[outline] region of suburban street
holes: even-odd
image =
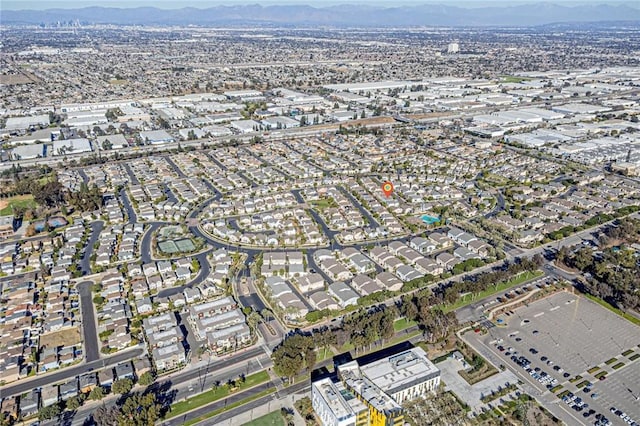
[[[83,335],[85,359],[88,363],[96,360],[100,358],[100,354],[99,350],[100,346],[97,333],[97,326],[93,302],[92,299],[92,286],[94,285],[94,281],[83,281],[78,284],[77,287],[80,299],[80,305],[82,316],[82,331]]]
[[[134,359],[142,355],[146,352],[144,347],[140,346],[136,346],[126,350],[89,362],[76,365],[49,373],[24,379],[2,387],[0,393],[3,397],[7,397],[20,394],[48,384],[62,382],[74,377],[88,372],[101,370],[107,367],[112,367],[122,362]]]
[[[88,240],[85,246],[85,249],[80,262],[80,269],[83,275],[88,275],[92,274],[90,262],[91,256],[93,252],[95,243],[98,241],[101,232],[104,226],[104,221],[100,220],[96,220],[90,224],[90,235]]]

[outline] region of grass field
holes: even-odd
[[[540,271],[528,272],[530,271],[526,271],[517,275],[510,280],[499,283],[495,286],[492,286],[484,291],[480,292],[475,298],[472,294],[468,294],[458,299],[455,303],[443,306],[443,310],[446,312],[452,311],[470,304],[476,300],[480,300],[491,295],[508,289],[544,275],[544,272]]]
[[[417,323],[414,321],[407,320],[406,318],[402,318],[397,320],[394,322],[394,331],[396,332],[407,329],[408,328],[416,325]]]
[[[279,411],[275,411],[266,415],[253,420],[253,421],[244,424],[244,426],[284,426],[284,421]]]
[[[171,406],[171,411],[167,413],[166,418],[172,418],[194,409],[226,397],[231,393],[229,388],[226,384],[222,384],[214,390],[210,390],[183,401],[177,402]],[[246,377],[245,382],[236,384],[238,388],[234,393],[238,392],[268,381],[270,377],[266,371],[262,371]]]
[[[334,354],[331,349],[327,348],[325,352],[325,349],[320,347],[317,351],[317,362],[323,361],[323,360],[331,358],[335,355]]]
[[[315,207],[321,210],[332,207],[336,207],[336,202],[332,200],[334,199],[322,198],[324,199],[316,200],[312,201],[311,204]]]
[[[369,347],[367,346],[364,351],[359,352],[357,356],[361,356],[365,354],[373,351],[377,351],[396,344],[410,339],[421,334],[423,332],[420,330],[416,330],[412,332],[407,334],[402,334],[391,339],[385,342],[382,347],[378,346],[373,346],[372,351],[368,350]],[[343,353],[355,350],[353,343],[347,342],[340,348],[340,353]]]
[[[0,216],[13,215],[13,207],[35,208],[36,204],[33,198],[33,195],[27,194],[29,195],[22,195],[16,196],[9,198],[0,200]]]
[[[259,393],[247,398],[228,405],[224,408],[216,410],[192,420],[185,422],[183,426],[190,426],[201,422],[205,420],[215,416],[223,412],[248,403],[252,401],[275,392],[276,390],[275,388],[271,388],[263,391]]]
[[[501,76],[502,82],[509,83],[521,83],[525,81],[531,80],[532,79],[527,77],[511,76]]]

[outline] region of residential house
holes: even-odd
[[[386,271],[384,271],[376,275],[376,282],[384,289],[390,291],[399,291],[402,287],[402,281],[392,274]]]
[[[170,345],[154,349],[153,348],[152,354],[157,370],[163,371],[166,370],[170,370],[184,364],[186,361],[185,351],[181,343],[177,343]]]
[[[349,305],[357,305],[359,295],[353,290],[343,282],[338,281],[328,286],[328,290],[329,294],[336,298],[341,307],[344,308]]]
[[[115,370],[116,380],[122,380],[128,378],[134,380],[135,378],[133,367],[130,361],[128,361],[116,365]]]
[[[383,287],[379,283],[368,276],[363,274],[361,274],[354,277],[351,282],[351,287],[353,287],[360,295],[364,296],[383,290]]]
[[[325,288],[325,281],[321,274],[316,273],[312,273],[301,277],[297,279],[298,289],[303,293],[307,293]]]
[[[340,310],[341,306],[335,301],[328,292],[324,291],[319,291],[309,295],[309,300],[312,305],[315,309],[320,310],[326,309],[333,310]]]

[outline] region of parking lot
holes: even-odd
[[[620,423],[619,415],[611,414],[610,408],[613,407],[629,415],[635,422],[640,424],[640,400],[635,399],[640,397],[640,358],[624,367],[614,373],[608,375],[606,380],[595,383],[593,387],[593,391],[598,393],[600,397],[597,402],[607,410],[606,416],[616,424]],[[640,348],[637,348],[636,353],[640,353]]]
[[[485,335],[467,334],[467,338],[472,346],[478,345],[489,351],[490,362],[499,359],[499,363],[513,370],[520,377],[541,391],[537,396],[543,402],[558,404],[557,395],[566,390],[581,398],[577,403],[562,403],[552,411],[563,410],[562,419],[571,419],[577,424],[596,424],[596,415],[603,415],[615,425],[631,424],[609,410],[612,406],[630,416],[633,421],[640,422],[640,403],[635,398],[640,395],[640,359],[630,361],[635,353],[640,353],[640,329],[588,299],[564,291],[502,315],[496,318],[501,321],[499,326],[491,327]],[[554,394],[549,390],[559,385],[563,386]],[[604,380],[597,379],[603,372],[607,374]],[[626,356],[620,355],[629,350],[634,351]],[[614,369],[619,362],[623,362],[624,366]],[[588,386],[588,392],[582,392]],[[590,396],[595,393],[595,400]]]

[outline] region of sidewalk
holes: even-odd
[[[216,426],[238,426],[243,425],[268,414],[275,411],[279,411],[282,407],[293,410],[294,416],[294,424],[297,426],[305,426],[305,422],[301,415],[294,409],[294,402],[310,395],[302,394],[295,394],[288,396],[271,400],[266,404],[256,407],[241,414],[226,420],[217,423]],[[196,426],[206,426],[211,419],[209,419],[196,424]]]

